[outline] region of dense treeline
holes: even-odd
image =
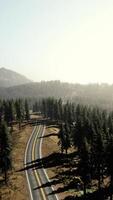
[[[13,125],[16,123],[20,124],[19,125],[19,129],[21,129],[21,123],[26,120],[28,121],[30,118],[28,101],[26,100],[19,99],[15,100],[6,100],[0,101],[0,171],[3,175],[4,173],[4,179],[7,184],[7,172],[10,168],[11,170],[11,159],[12,141],[12,135],[11,133],[13,129]]]
[[[113,112],[108,112],[97,107],[91,107],[85,106],[78,104],[73,104],[68,102],[63,104],[61,99],[57,100],[53,98],[47,98],[38,103],[34,105],[34,110],[36,108],[42,112],[45,117],[48,117],[53,120],[57,120],[59,124],[60,128],[59,135],[59,144],[61,147],[61,151],[65,151],[67,154],[69,146],[73,146],[78,149],[79,160],[80,159],[78,168],[81,179],[83,185],[84,195],[86,195],[87,188],[90,187],[91,189],[92,180],[98,180],[98,187],[99,191],[102,187],[105,187],[104,182],[105,178],[108,177],[110,182],[109,187],[109,192],[112,200],[113,180],[113,162],[112,158],[113,154]]]
[[[41,82],[35,83],[31,83],[20,86],[17,86],[5,88],[0,88],[0,98],[31,98],[31,102],[35,98],[39,100],[39,99],[46,98],[50,96],[52,96],[57,99],[62,98],[65,102],[68,100],[72,102],[74,102],[86,105],[97,105],[102,108],[112,110],[113,106],[113,85],[103,84],[89,84],[87,85],[77,84],[63,83],[59,81],[46,81],[48,82],[43,81]]]
[[[109,112],[100,108],[96,107],[87,106],[79,104],[75,104],[68,101],[65,103],[60,99],[56,99],[48,97],[50,98],[40,100],[40,101],[34,103],[32,111],[42,113],[43,116],[58,123],[60,130],[58,135],[59,139],[59,144],[62,154],[64,151],[67,155],[69,147],[76,147],[79,158],[78,166],[78,172],[81,179],[81,183],[83,187],[84,194],[85,196],[87,192],[87,188],[92,188],[92,180],[98,180],[98,189],[105,188],[104,181],[107,178],[109,178],[109,191],[110,197],[112,200],[113,186],[113,163],[112,159],[113,153],[113,112]],[[19,124],[19,129],[21,128],[21,124],[24,120],[28,121],[30,119],[29,108],[29,104],[27,100],[17,99],[15,100],[6,100],[0,101],[0,170],[4,175],[6,183],[7,181],[7,172],[11,167],[11,151],[12,147],[11,142],[11,132],[13,129],[14,122]]]

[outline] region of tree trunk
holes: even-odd
[[[97,167],[99,167],[98,170],[98,174],[99,178],[98,183],[98,189],[100,190],[101,185],[101,181],[100,170],[100,165]]]
[[[112,195],[111,193],[110,198],[110,200],[113,200]]]
[[[111,191],[110,200],[113,200],[112,189],[113,191],[113,176],[111,174]]]
[[[86,195],[86,184],[85,181],[83,186],[84,188],[83,187],[84,195],[85,197]]]
[[[21,121],[19,121],[19,130],[21,130]]]
[[[4,172],[5,184],[7,184],[7,172],[6,168]]]
[[[64,150],[62,146],[61,147],[61,153],[63,153],[63,149]]]

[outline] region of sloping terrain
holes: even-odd
[[[0,68],[0,87],[8,87],[12,86],[25,84],[31,82],[31,81],[24,76],[17,73],[11,70],[4,68]]]
[[[41,82],[34,82],[21,85],[17,86],[10,87],[6,88],[0,88],[0,98],[27,98],[36,99],[38,100],[42,98],[52,97],[57,98],[62,98],[64,102],[68,100],[76,103],[90,105],[96,105],[105,109],[107,109],[111,110],[113,107],[113,85],[104,84],[98,85],[100,84],[91,84],[85,85],[77,84],[63,83],[59,81],[43,81]]]
[[[20,169],[24,167],[24,156],[26,145],[31,134],[33,129],[34,128],[28,125],[25,127],[20,131],[18,129],[18,125],[15,125],[12,135],[13,139],[12,159],[12,170],[7,174],[9,174],[8,183],[7,185],[3,184],[1,180],[0,185],[0,200],[28,200],[29,198],[29,196],[27,184],[26,177],[24,172],[19,172]]]
[[[89,84],[85,85],[79,84],[64,83],[57,80],[55,81],[50,81],[32,82],[24,76],[19,74],[15,72],[4,68],[0,68],[0,99],[4,99],[10,98],[8,99],[15,98],[27,98],[36,99],[38,100],[44,98],[51,97],[49,96],[56,98],[62,98],[64,102],[68,100],[80,104],[95,105],[99,106],[103,108],[110,109],[110,111],[113,107],[113,85],[103,84]]]
[[[40,98],[52,96],[56,98],[68,98],[72,93],[72,89],[70,84],[62,83],[58,81],[47,81],[49,82],[30,83],[19,86],[17,86],[6,88],[0,88],[0,97],[7,98],[28,97],[35,97],[39,99]]]

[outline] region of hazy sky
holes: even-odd
[[[5,67],[19,72],[36,81],[45,80],[53,80],[55,79],[63,81],[84,83],[95,82],[104,82],[113,83],[113,0],[17,0],[0,0],[0,67]]]

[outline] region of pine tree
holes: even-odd
[[[70,146],[70,138],[69,134],[70,136],[70,131],[67,123],[65,124],[62,123],[60,128],[59,135],[59,139],[60,139],[59,143],[61,147],[61,151],[63,154],[64,149],[66,153],[67,155],[68,149]]]
[[[27,99],[25,99],[25,119],[28,121],[30,118],[29,107]]]
[[[4,121],[8,122],[6,123],[9,124],[10,120],[10,112],[9,105],[9,101],[5,101],[3,102],[4,110]]]
[[[112,196],[113,192],[113,158],[112,160],[113,156],[113,113],[110,113],[108,117],[108,126],[109,130],[108,137],[108,141],[106,151],[107,156],[106,157],[106,161],[108,170],[108,174],[109,174],[111,178],[110,185],[111,192],[110,196],[110,200],[112,200],[113,198],[113,194]]]
[[[90,153],[90,148],[86,138],[84,138],[83,144],[81,148],[81,151],[79,152],[80,160],[79,167],[81,178],[83,182],[83,186],[84,196],[86,196],[86,192],[87,186],[90,182],[91,179],[90,174],[91,163],[90,162],[90,156],[89,151]]]
[[[0,123],[1,123],[3,116],[3,103],[0,99]]]
[[[25,114],[23,102],[21,99],[17,99],[19,100],[16,100],[15,104],[16,112],[16,117],[18,121],[19,125],[19,129],[21,129],[21,124],[24,118],[24,112]]]
[[[5,177],[5,183],[7,183],[7,172],[10,168],[11,170],[11,142],[9,132],[7,126],[5,122],[3,122],[0,127],[0,162],[1,160],[0,164],[1,162],[0,166]]]
[[[62,100],[61,97],[58,101],[58,108],[59,116],[59,120],[62,120],[63,114],[63,109]]]

